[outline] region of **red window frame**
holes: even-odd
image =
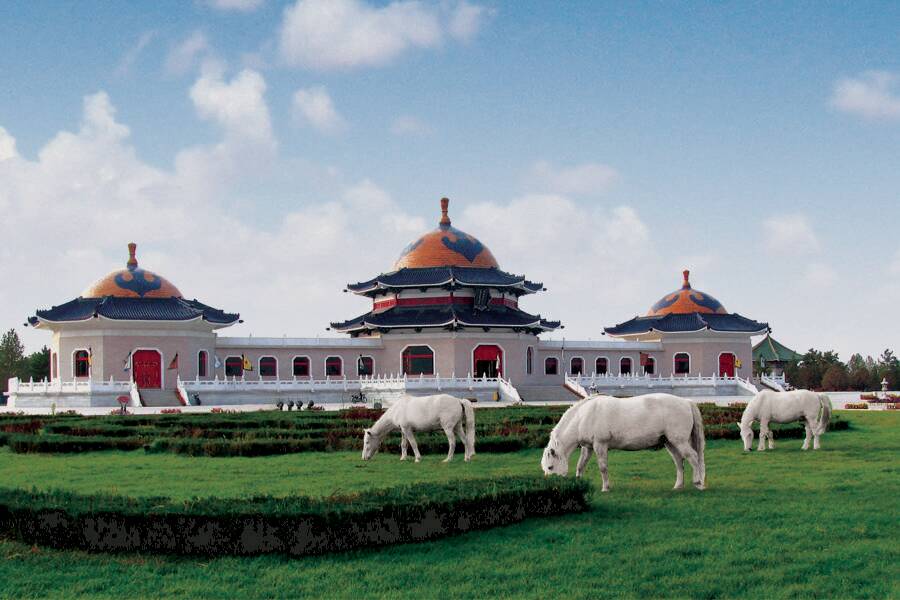
[[[605,357],[598,357],[595,362],[595,373],[600,375],[607,374],[609,370],[609,360]]]
[[[225,358],[225,375],[228,376],[238,377],[243,375],[243,359],[239,356],[230,356]]]
[[[298,356],[293,359],[293,376],[298,377],[308,377],[310,374],[310,358],[303,356]]]
[[[402,352],[401,358],[402,360],[403,373],[407,375],[434,375],[434,352],[430,347],[422,345],[416,346],[407,346]],[[413,369],[413,361],[428,360],[430,361],[429,367],[424,369]]]
[[[558,366],[559,360],[555,357],[547,357],[545,360],[545,375],[558,375]]]
[[[277,359],[272,356],[264,356],[259,359],[259,373],[260,377],[277,377]]]
[[[686,353],[683,352],[675,354],[673,359],[674,363],[674,372],[677,376],[682,374],[686,375],[690,373],[690,356]]]
[[[625,374],[631,374],[633,367],[633,362],[631,358],[627,357],[620,358],[620,367],[619,371],[620,375]],[[627,370],[623,367],[627,364]]]
[[[205,350],[198,351],[198,377],[206,377],[208,374],[208,354]]]
[[[74,355],[74,360],[73,369],[74,377],[90,377],[90,363],[88,350],[77,350]]]
[[[570,374],[575,375],[579,375],[583,374],[584,368],[584,363],[583,358],[579,357],[573,357],[570,361]]]
[[[343,375],[343,361],[341,357],[337,356],[330,356],[326,358],[325,365],[325,373],[326,377],[329,376],[339,377]]]

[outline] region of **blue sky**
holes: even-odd
[[[801,350],[811,346],[875,354],[898,343],[900,326],[885,317],[900,301],[900,208],[900,6],[896,3],[679,3],[423,2],[201,0],[128,4],[43,2],[5,3],[0,12],[0,207],[6,207],[9,235],[0,275],[23,284],[0,292],[4,322],[17,325],[35,308],[65,301],[122,260],[124,244],[135,237],[146,265],[173,279],[186,294],[243,314],[247,322],[235,335],[324,335],[326,323],[364,312],[365,303],[340,294],[341,285],[386,270],[405,243],[436,221],[437,199],[449,195],[454,222],[489,244],[503,267],[546,281],[550,292],[528,300],[526,308],[564,321],[568,337],[598,337],[603,327],[635,316],[679,283],[681,267],[691,267],[695,286],[713,294],[729,309],[770,323],[780,340]],[[44,339],[34,332],[24,334],[31,347]]]

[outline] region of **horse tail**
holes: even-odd
[[[818,394],[818,397],[820,405],[820,409],[816,425],[816,434],[821,435],[825,433],[830,422],[832,407],[830,398],[825,394]]]
[[[469,456],[474,456],[475,452],[475,424],[474,409],[471,402],[465,398],[460,400],[463,408],[465,421],[465,443]]]
[[[690,442],[692,447],[698,455],[698,459],[701,469],[700,480],[705,486],[705,461],[704,457],[705,443],[705,435],[702,415],[697,404],[689,401],[691,406],[693,418],[693,423]]]

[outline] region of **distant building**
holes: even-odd
[[[763,339],[753,346],[753,357],[754,365],[758,368],[759,373],[777,377],[783,376],[787,364],[799,362],[803,359],[803,355],[785,346],[767,334]]]
[[[494,255],[479,239],[452,226],[447,199],[442,199],[439,226],[408,245],[390,270],[363,282],[347,285],[347,290],[371,301],[370,311],[330,326],[347,336],[328,338],[270,338],[221,336],[218,331],[239,322],[239,316],[186,297],[164,277],[140,267],[132,243],[125,269],[116,270],[91,285],[77,298],[34,314],[29,324],[51,333],[51,379],[47,382],[11,382],[11,406],[114,406],[119,396],[128,395],[132,404],[173,405],[192,402],[198,396],[206,404],[271,403],[277,398],[315,398],[317,403],[346,400],[361,389],[370,395],[399,386],[420,393],[442,390],[482,398],[496,397],[530,400],[574,398],[563,388],[567,375],[577,384],[624,396],[652,390],[692,395],[750,394],[753,356],[750,337],[769,333],[768,325],[728,311],[714,297],[692,288],[687,270],[681,287],[657,301],[646,314],[604,330],[612,339],[599,341],[543,340],[538,336],[561,327],[560,322],[529,313],[522,304],[532,294],[545,292],[542,284],[502,270]]]

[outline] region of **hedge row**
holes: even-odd
[[[503,478],[466,480],[444,484],[420,484],[321,499],[305,497],[232,499],[213,498],[177,501],[166,498],[141,498],[0,489],[0,532],[23,543],[96,552],[134,552],[208,556],[278,554],[298,556],[349,550],[354,548],[420,541],[518,522],[528,517],[547,516],[587,510],[591,487],[583,478],[507,477]]]

